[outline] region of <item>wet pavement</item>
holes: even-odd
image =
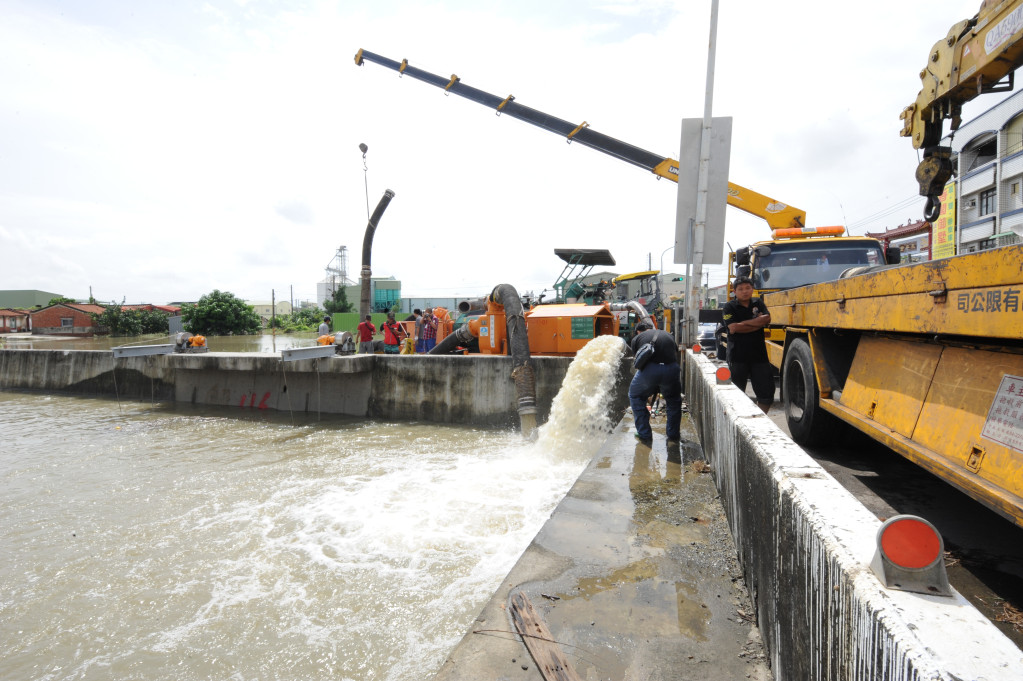
[[[654,418],[653,447],[636,442],[628,414],[552,515],[435,678],[440,679],[544,679],[514,627],[511,612],[524,595],[550,634],[556,656],[542,664],[568,667],[561,679],[771,679],[723,509],[688,416],[683,419],[683,447],[667,447],[663,416]]]

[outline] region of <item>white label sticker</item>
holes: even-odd
[[[1001,444],[1023,454],[1023,377],[1004,375],[1002,380],[997,390],[981,433],[982,437]]]
[[[989,55],[996,50],[1020,30],[1023,25],[1023,7],[1019,7],[1013,11],[1001,21],[993,27],[985,36],[984,40],[985,50]]]

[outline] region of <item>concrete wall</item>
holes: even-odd
[[[884,680],[1023,679],[1023,653],[958,593],[952,599],[884,589],[869,568],[880,522],[782,432],[737,387],[716,385],[714,364],[687,351],[686,394],[707,457],[714,473],[777,681],[823,679],[837,681]]]
[[[511,358],[483,356],[411,356],[355,355],[284,363],[273,353],[225,353],[179,354],[115,359],[109,351],[0,350],[0,389],[19,389],[112,396],[128,399],[155,400],[288,411],[334,413],[383,419],[416,420],[498,426],[518,425],[517,398],[511,374]],[[545,422],[572,358],[536,357],[532,359],[536,378],[538,420]],[[615,408],[620,414],[626,403],[627,377],[618,383]]]

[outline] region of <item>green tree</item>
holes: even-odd
[[[75,299],[64,296],[56,296],[58,297],[51,298],[47,304],[47,306],[51,306],[56,304],[67,303],[76,303]]]
[[[139,309],[125,309],[119,305],[104,306],[104,312],[100,314],[90,314],[96,325],[109,329],[112,336],[136,336],[144,334],[161,333],[169,333],[169,325],[167,315],[159,311]]]
[[[231,293],[215,290],[200,298],[196,304],[181,306],[184,329],[194,334],[217,335],[244,334],[258,332],[262,326],[261,320],[252,307]]]
[[[287,315],[281,315],[276,317],[278,329],[282,329],[286,332],[305,331],[315,331],[324,315],[324,311],[320,308],[315,306],[305,308],[296,310]]]
[[[355,305],[347,300],[346,286],[339,286],[334,291],[331,300],[325,301],[324,306],[325,311],[331,314],[338,313],[342,313],[355,311]]]

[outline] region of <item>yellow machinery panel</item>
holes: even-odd
[[[1004,376],[1023,376],[1023,356],[999,352],[991,352],[968,348],[947,347],[944,351],[935,373],[930,392],[923,407],[913,440],[937,453],[942,457],[1018,497],[1023,497],[1023,453],[981,435],[996,399],[999,386]]]
[[[906,437],[912,437],[941,354],[941,346],[863,336],[860,340],[840,401],[842,405]]]

